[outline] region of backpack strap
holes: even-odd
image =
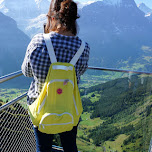
[[[44,38],[47,48],[50,58],[52,64],[53,63],[57,62],[57,61],[53,47],[50,37],[50,35],[48,34],[43,34]]]
[[[79,49],[74,56],[70,62],[72,65],[75,65],[82,54],[85,48],[85,42],[83,40]]]
[[[50,58],[52,64],[53,63],[57,62],[57,61],[53,47],[52,42],[51,42],[49,34],[43,34],[44,38],[47,48]],[[82,54],[85,48],[85,43],[83,40],[79,49],[74,56],[70,62],[70,64],[75,65],[78,60]]]

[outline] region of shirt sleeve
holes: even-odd
[[[24,59],[21,67],[22,73],[25,75],[23,76],[29,77],[33,77],[32,66],[31,68],[30,60],[30,56],[31,52],[33,52],[36,48],[35,44],[34,46],[32,39],[29,45],[28,45]]]
[[[89,56],[90,52],[90,48],[88,44],[89,43],[85,43],[87,44],[85,50],[86,48],[85,52],[86,51],[84,59],[84,64],[81,65],[79,74],[82,75],[83,75],[86,70],[87,70],[88,66]]]

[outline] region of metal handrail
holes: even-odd
[[[0,107],[0,111],[1,111],[15,103],[19,101],[25,97],[27,96],[27,92],[25,92],[25,93],[19,96],[5,104]]]
[[[139,71],[123,70],[119,69],[109,68],[98,67],[88,66],[88,69],[95,70],[111,71],[112,72],[119,72],[130,73],[128,74],[132,73],[139,74],[143,74],[152,75],[152,73],[148,72]],[[5,75],[1,77],[0,78],[0,83],[2,83],[15,78],[23,75],[22,71],[20,70],[15,72],[14,72],[7,75]],[[0,111],[19,101],[25,97],[26,97],[27,93],[26,91],[25,93],[12,100],[4,105],[0,107]]]
[[[96,67],[92,66],[88,66],[88,69],[95,70],[109,71],[114,72],[121,72],[128,73],[141,74],[152,75],[152,73],[150,72],[139,71],[127,70],[118,69],[110,68]],[[0,77],[0,83],[3,83],[4,82],[20,76],[23,75],[22,71],[20,70],[15,72],[14,72],[4,76]]]
[[[106,71],[119,72],[130,73],[128,74],[132,73],[139,74],[143,74],[152,75],[152,73],[148,72],[137,71],[125,70],[111,68],[107,68],[99,67],[88,66],[88,69],[95,70],[101,70]],[[15,72],[14,72],[4,76],[0,77],[0,83],[2,83],[9,80],[13,79],[22,75],[23,75],[22,71],[20,70]],[[27,92],[23,94],[12,100],[4,105],[0,107],[0,111],[19,101],[25,97],[26,97],[27,93]]]
[[[23,75],[22,71],[20,70],[15,72],[14,72],[7,75],[3,75],[5,76],[0,77],[0,83],[3,83],[4,82],[12,79],[20,76]]]
[[[141,74],[152,75],[152,73],[150,72],[140,71],[128,70],[118,69],[110,68],[96,67],[92,66],[88,66],[88,69],[97,70],[109,71],[114,72],[122,72],[127,73],[131,74],[129,73],[137,74]]]
[[[148,72],[137,71],[125,70],[111,68],[107,68],[99,67],[88,66],[88,69],[95,70],[101,70],[105,71],[120,72],[128,73],[143,74],[152,75],[152,73]],[[0,83],[2,83],[9,80],[13,79],[22,75],[23,75],[22,71],[20,70],[15,72],[14,72],[4,76],[0,77]],[[26,97],[27,93],[27,92],[23,94],[12,100],[4,105],[0,107],[0,111],[4,109],[17,102],[18,101],[19,101],[25,97]]]
[[[5,75],[1,77],[0,78],[0,83],[2,83],[10,80],[23,75],[23,74],[21,70],[14,72],[7,75]],[[0,107],[0,111],[1,111],[15,103],[19,101],[27,96],[27,92],[26,92],[21,95],[12,100],[5,104]]]

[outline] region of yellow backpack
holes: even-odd
[[[82,41],[81,47],[73,58],[70,63],[65,63],[57,62],[52,44],[49,34],[44,34],[45,44],[46,42],[47,49],[49,53],[51,61],[51,65],[48,72],[43,88],[38,98],[30,105],[29,106],[29,112],[33,125],[38,126],[39,131],[49,134],[54,134],[72,130],[73,126],[75,126],[78,124],[80,116],[83,110],[79,91],[77,83],[77,80],[74,66],[78,60],[82,53],[85,47],[85,43]]]

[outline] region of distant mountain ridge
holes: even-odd
[[[15,0],[12,1],[8,0],[1,0],[0,3],[0,7],[1,5],[0,9],[1,11],[6,13],[10,15],[12,14],[13,15],[12,13],[15,13],[15,15],[24,15],[23,14],[25,12],[34,13],[29,16],[31,18],[33,16],[39,15],[39,13],[43,13],[47,11],[46,7],[48,7],[50,3],[48,0],[25,0],[27,1],[19,0],[21,1]],[[24,14],[25,16],[24,17],[26,17],[27,14],[28,16],[29,14],[27,13]],[[23,16],[19,16],[21,17]]]
[[[152,41],[151,43],[152,35],[152,24],[144,17],[144,13],[138,8],[133,0],[128,0],[126,1],[122,1],[121,5],[118,6],[106,5],[102,2],[99,1],[91,4],[84,7],[80,10],[80,15],[81,17],[79,21],[80,31],[79,35],[84,39],[89,42],[92,50],[92,56],[95,56],[91,60],[91,65],[106,66],[110,67],[115,66],[113,67],[118,67],[122,66],[120,61],[129,60],[133,63],[137,58],[143,54],[142,46],[152,46]],[[118,62],[120,63],[118,66]]]
[[[79,32],[79,36],[90,44],[91,49],[90,54],[90,59],[89,64],[95,66],[124,68],[127,67],[132,68],[134,63],[138,62],[142,66],[134,66],[134,68],[142,70],[147,70],[147,66],[145,69],[145,64],[148,64],[150,68],[152,62],[150,58],[145,60],[145,52],[145,48],[148,48],[148,50],[151,50],[152,46],[152,25],[146,17],[145,19],[145,14],[138,8],[134,0],[114,0],[116,1],[108,0],[104,0],[102,1],[98,1],[85,6],[81,9],[79,9],[80,19],[78,19],[78,24],[80,28]],[[46,20],[45,13],[41,13],[37,17],[37,10],[34,15],[36,17],[29,16],[25,16],[25,18],[31,18],[27,20],[22,18],[24,22],[25,22],[24,26],[24,32],[28,33],[28,35],[34,35],[37,33],[43,32],[43,24]],[[30,5],[32,9],[32,3],[35,7],[30,11],[35,11],[34,8],[38,9],[39,4],[44,3],[48,4],[48,0],[43,0],[35,1],[33,0],[29,2],[27,1],[25,6]],[[7,0],[3,0],[7,5],[4,6],[10,6],[11,1]],[[148,54],[152,54],[151,51],[148,51],[147,50]],[[14,4],[18,0],[11,2]],[[19,25],[20,22],[17,21]]]
[[[40,15],[41,14],[46,14],[48,10],[50,2],[47,0],[25,0],[27,1],[21,0],[20,1],[16,0],[11,1],[9,0],[1,0],[0,3],[0,11],[6,15],[11,17],[17,21],[17,24],[19,28],[25,32],[25,29],[28,24],[29,20],[34,18]]]
[[[30,36],[33,36],[36,32],[43,32],[43,23],[46,22],[46,18],[45,14],[46,14],[49,8],[50,3],[49,0],[29,0],[25,1],[21,0],[20,1],[14,0],[15,1],[5,0],[1,0],[0,3],[0,11],[16,20],[17,22],[18,27],[21,29]],[[106,6],[117,7],[134,7],[136,6],[136,3],[133,1],[135,0],[102,0],[104,1],[99,1],[99,3],[101,2],[102,4]],[[41,23],[41,27],[40,24],[38,27],[34,27],[38,25],[38,23]],[[37,25],[35,21],[31,21],[33,20],[37,20],[37,21]],[[87,3],[93,3],[93,1],[91,1]],[[99,10],[95,10],[93,11],[97,11]],[[42,17],[43,14],[43,19]],[[96,3],[95,1],[94,3]]]

